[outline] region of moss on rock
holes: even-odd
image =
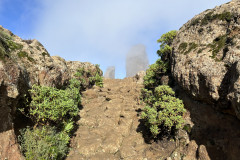
[[[31,57],[29,57],[28,53],[24,51],[20,51],[19,53],[18,51],[18,57],[21,58],[25,58],[26,57],[30,62],[34,62],[34,59]]]

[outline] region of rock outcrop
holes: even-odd
[[[217,109],[236,115],[240,120],[240,85],[239,68],[240,52],[240,1],[235,0],[217,7],[213,9],[204,11],[204,12],[196,16],[181,27],[173,43],[173,51],[171,57],[171,67],[172,75],[178,84],[186,91],[197,100],[200,100],[206,103],[214,105]]]
[[[0,136],[0,144],[1,142],[0,151],[0,159],[6,159],[11,160],[20,159],[20,154],[16,140],[16,136],[14,130],[17,127],[14,122],[15,118],[16,111],[19,105],[23,105],[24,95],[28,93],[28,89],[30,89],[33,84],[35,84],[60,88],[64,87],[73,76],[79,68],[83,68],[87,70],[91,73],[96,70],[96,66],[89,63],[85,63],[69,61],[65,61],[64,59],[57,56],[50,56],[46,49],[36,40],[23,40],[19,37],[13,34],[9,31],[0,26]]]
[[[115,79],[115,67],[113,66],[109,66],[111,67],[108,67],[104,75],[104,78]]]
[[[149,64],[148,59],[148,58],[145,47],[144,45],[138,44],[140,45],[136,45],[131,48],[126,57],[126,77],[132,77],[136,74],[141,71],[145,71],[148,67]]]

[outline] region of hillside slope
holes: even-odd
[[[20,154],[18,145],[16,139],[15,129],[20,127],[15,124],[25,125],[21,118],[17,118],[16,112],[17,108],[23,106],[25,101],[24,94],[29,95],[28,90],[35,84],[45,86],[50,86],[59,88],[63,88],[73,76],[79,68],[83,68],[91,73],[92,73],[96,70],[96,66],[90,63],[86,63],[73,61],[66,61],[62,58],[58,56],[50,56],[46,49],[36,40],[23,40],[6,29],[0,26],[0,145],[0,159],[20,159]],[[90,84],[86,83],[86,87]]]

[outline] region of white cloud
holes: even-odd
[[[200,1],[186,0],[170,0],[166,1],[158,0],[153,0],[149,1],[145,0],[123,0],[119,1],[107,0],[53,0],[49,1],[45,0],[43,1],[45,8],[40,15],[35,31],[36,37],[45,45],[52,55],[56,54],[71,60],[88,61],[101,64],[104,70],[108,66],[115,65],[117,72],[119,67],[121,67],[119,76],[123,78],[125,55],[130,47],[135,44],[141,43],[145,44],[152,52],[153,42],[156,47],[155,43],[160,34],[173,29],[177,29],[184,23],[195,15],[206,9],[215,7],[215,6],[228,1],[229,0],[204,0]]]

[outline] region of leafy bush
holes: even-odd
[[[34,85],[31,90],[29,90],[31,97],[31,102],[27,103],[26,107],[21,110],[22,112],[27,111],[25,113],[35,122],[35,126],[32,129],[28,128],[21,131],[21,135],[19,137],[19,141],[21,145],[21,150],[27,159],[31,160],[46,159],[52,159],[56,160],[63,159],[66,155],[68,151],[68,144],[70,140],[70,135],[74,128],[75,124],[74,120],[78,114],[79,110],[79,106],[81,101],[80,90],[81,86],[79,81],[76,79],[70,79],[68,87],[64,90],[58,89],[51,87],[40,86]],[[57,126],[53,127],[50,126]]]
[[[90,77],[90,79],[89,77],[90,83],[97,85],[95,86],[103,87],[103,81],[102,76],[100,76],[97,72],[96,74],[94,77]]]
[[[141,117],[145,122],[147,127],[149,127],[150,131],[155,138],[161,132],[165,132],[170,133],[178,129],[182,128],[182,125],[184,121],[182,117],[185,111],[184,106],[181,100],[175,97],[174,96],[174,92],[170,87],[165,85],[162,85],[155,88],[154,95],[153,94],[145,97],[145,102],[148,106],[145,107],[142,112]],[[156,101],[153,103],[152,99]],[[150,102],[152,103],[148,103],[148,99]]]
[[[51,87],[39,86],[33,85],[32,89],[30,91],[31,97],[32,99],[29,105],[26,106],[29,108],[29,117],[38,125],[39,123],[43,124],[56,123],[62,123],[62,122],[67,120],[67,117],[73,117],[77,116],[78,112],[79,111],[78,106],[80,102],[80,96],[79,89],[77,88],[72,87],[68,88],[65,90],[61,90]]]
[[[141,113],[141,117],[145,123],[145,124],[149,129],[155,139],[161,132],[161,136],[167,136],[172,134],[178,129],[182,128],[183,121],[183,115],[185,111],[183,103],[181,100],[175,97],[175,93],[169,86],[165,85],[160,85],[161,77],[169,74],[169,56],[172,49],[171,49],[170,45],[172,44],[173,40],[176,36],[177,32],[175,31],[171,31],[163,35],[162,35],[158,42],[161,43],[160,48],[158,51],[159,56],[161,56],[161,59],[159,59],[153,64],[150,67],[146,72],[146,74],[144,77],[144,89],[142,89],[142,93],[141,98],[146,104],[146,106]],[[186,50],[187,46],[185,43],[181,45],[182,50]]]
[[[161,43],[160,48],[157,52],[157,53],[160,57],[164,56],[168,54],[172,51],[172,48],[170,47],[172,43],[174,38],[176,37],[177,33],[177,31],[175,30],[174,30],[167,32],[168,33],[162,35],[160,38],[160,39],[157,40],[158,43]]]
[[[102,73],[100,69],[98,64],[94,66],[96,67],[95,71],[91,72],[91,70],[88,70],[83,67],[78,69],[74,76],[75,76],[76,79],[80,81],[81,88],[84,89],[89,85],[91,86],[95,84],[96,85],[102,87],[103,87],[103,79],[101,75]]]
[[[21,136],[19,136],[19,141],[21,145],[21,150],[24,154],[27,160],[48,160],[46,159],[57,160],[62,159],[66,156],[68,149],[68,145],[70,138],[67,133],[63,132],[57,132],[56,129],[48,126],[43,126],[45,127],[36,128],[32,129],[28,128],[21,131]]]
[[[149,69],[146,71],[146,75],[144,77],[144,85],[146,89],[153,89],[157,86],[158,86],[162,75],[167,72],[168,68],[168,63],[164,63],[161,59],[158,59],[154,64],[150,65]]]

